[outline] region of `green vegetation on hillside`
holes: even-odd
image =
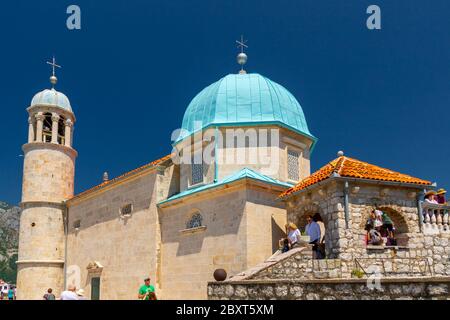
[[[9,283],[16,283],[17,269],[16,263],[17,259],[19,224],[20,208],[11,206],[9,204],[0,201],[0,278]]]

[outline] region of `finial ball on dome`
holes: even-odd
[[[242,52],[238,54],[237,59],[238,64],[242,65],[241,66],[245,64],[246,63],[248,58],[246,54]]]
[[[338,157],[340,157],[344,156],[344,152],[342,151],[338,151],[337,154]]]
[[[57,77],[53,75],[50,77],[50,81],[52,85],[56,85],[57,81]]]

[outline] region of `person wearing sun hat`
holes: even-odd
[[[299,245],[301,238],[301,234],[298,228],[295,224],[291,222],[291,223],[288,224],[287,229],[287,238],[289,242],[289,246],[290,248],[294,248],[295,246]]]
[[[76,291],[77,297],[78,295],[78,300],[87,300],[86,296],[85,298],[85,293],[83,289],[79,289]]]
[[[428,203],[437,204],[439,204],[438,203],[435,198],[435,197],[437,193],[435,192],[437,191],[431,190],[427,192],[426,192],[424,197],[424,201]]]
[[[446,190],[442,188],[438,190],[436,195],[436,199],[439,204],[446,204],[447,200],[446,202],[446,196],[445,198]]]

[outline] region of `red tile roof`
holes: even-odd
[[[76,195],[69,200],[71,200],[75,198],[78,198],[94,191],[102,188],[115,182],[127,177],[131,176],[148,168],[153,167],[171,158],[172,154],[170,154],[142,166],[133,170],[127,172],[113,179],[103,182],[100,184],[82,192]]]
[[[431,182],[400,173],[374,165],[355,159],[343,156],[339,157],[330,162],[320,169],[301,181],[295,186],[287,190],[280,195],[280,199],[304,189],[326,179],[331,177],[335,173],[342,177],[347,177],[365,179],[383,181],[406,183],[414,184],[431,185]]]

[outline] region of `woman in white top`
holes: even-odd
[[[301,235],[300,231],[299,230],[295,224],[291,222],[291,223],[288,224],[287,228],[288,238],[290,246],[290,248],[292,248],[300,243]]]
[[[431,190],[432,191],[428,191],[425,195],[425,197],[424,201],[428,203],[438,204],[437,200],[435,198],[437,194],[435,191]]]
[[[434,204],[438,204],[438,202],[435,198],[438,192],[431,190],[427,192],[426,191],[424,198],[424,202],[427,203]],[[434,210],[432,209],[426,209],[424,208],[422,213],[423,215],[423,219],[426,220],[428,215],[429,219],[434,214]]]

